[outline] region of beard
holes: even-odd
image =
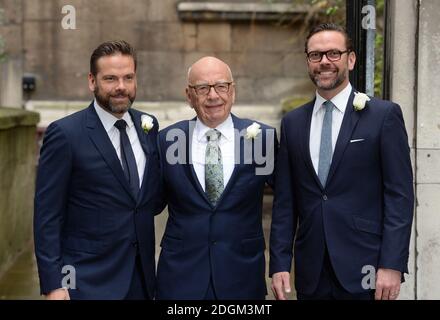
[[[110,94],[101,94],[98,86],[95,87],[94,94],[96,99],[99,105],[111,113],[116,114],[123,114],[129,110],[135,99],[135,92],[131,95],[127,92],[118,92],[112,95]],[[126,102],[118,101],[114,101],[116,97],[120,98],[125,97],[127,101]]]
[[[342,84],[345,81],[346,77],[346,70],[342,70],[342,73],[337,67],[336,70],[336,77],[330,81],[323,81],[318,77],[320,77],[319,72],[332,71],[334,70],[330,69],[326,69],[322,70],[312,71],[309,70],[309,76],[312,81],[318,89],[325,90],[332,90],[336,88]]]

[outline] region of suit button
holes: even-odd
[[[214,240],[212,241],[211,242],[212,245],[216,245],[218,243]]]
[[[132,243],[133,247],[138,248],[138,242],[136,241]]]
[[[327,195],[323,195],[323,200],[325,201],[329,200],[328,199]]]

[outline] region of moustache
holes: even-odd
[[[329,72],[329,71],[333,72],[337,72],[340,70],[336,68],[322,68],[317,70],[316,69],[315,73],[325,72]]]
[[[122,98],[129,97],[129,94],[113,94],[115,95],[110,95],[111,98]]]

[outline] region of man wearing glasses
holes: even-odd
[[[264,249],[265,245],[262,224],[262,202],[265,183],[272,183],[274,155],[277,143],[275,130],[269,126],[246,119],[241,119],[230,113],[235,99],[235,86],[230,67],[218,58],[204,57],[193,64],[188,73],[187,100],[198,116],[192,120],[179,122],[161,131],[158,143],[162,167],[165,201],[168,205],[169,217],[161,244],[162,248],[158,264],[157,299],[190,300],[243,299],[264,299],[266,294]],[[258,158],[260,153],[268,164],[268,170],[263,170],[264,163]],[[175,153],[180,158],[175,162]]]
[[[272,216],[270,274],[272,278],[272,289],[278,299],[286,299],[285,293],[290,291],[290,277],[293,243],[295,255],[295,283],[298,299],[394,299],[398,297],[403,273],[408,273],[407,267],[413,211],[413,192],[410,153],[403,117],[399,105],[356,92],[349,83],[349,71],[354,68],[356,57],[347,34],[343,28],[333,24],[323,24],[312,30],[307,38],[305,48],[309,75],[316,88],[316,96],[314,100],[286,115],[282,120],[280,148],[277,159],[275,196]]]

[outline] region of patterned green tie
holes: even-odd
[[[206,134],[208,142],[206,149],[205,156],[205,191],[210,202],[215,206],[221,195],[224,189],[223,168],[221,151],[219,145],[219,140],[221,136],[221,133],[215,129],[210,129]]]

